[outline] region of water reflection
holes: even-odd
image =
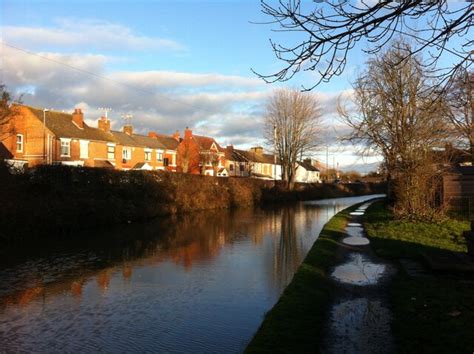
[[[68,345],[68,350],[147,351],[241,351],[259,326],[264,314],[276,301],[311,247],[325,222],[338,211],[363,198],[344,198],[262,210],[242,209],[231,211],[211,211],[155,220],[145,224],[124,226],[95,235],[90,232],[75,237],[73,241],[65,243],[58,240],[51,244],[11,254],[3,260],[4,264],[0,270],[0,342],[5,351],[61,351]]]

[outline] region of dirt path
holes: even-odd
[[[362,204],[356,211],[350,213],[352,217],[346,228],[347,237],[343,239],[340,249],[343,262],[332,269],[331,276],[335,283],[337,288],[330,315],[325,330],[325,340],[321,349],[322,353],[391,353],[395,352],[393,337],[390,329],[391,313],[388,303],[388,292],[387,287],[391,277],[395,272],[395,268],[377,257],[373,252],[362,225],[360,224],[362,217],[370,202]]]

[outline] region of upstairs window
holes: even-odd
[[[145,161],[151,161],[151,150],[145,150],[144,153],[144,157]]]
[[[164,166],[168,166],[169,164],[169,159],[168,158],[164,158],[163,160],[163,164]]]
[[[22,134],[17,134],[16,137],[16,151],[19,152],[23,152],[24,143],[24,139]]]
[[[127,147],[124,147],[122,150],[122,158],[125,160],[130,160],[131,158],[131,148]]]
[[[157,161],[163,161],[163,152],[159,150],[158,151],[157,149],[156,154]]]
[[[112,160],[115,159],[115,145],[107,145],[107,158],[108,160]]]
[[[61,139],[61,157],[70,157],[70,144],[71,140],[69,139]]]
[[[89,156],[89,141],[81,140],[80,141],[80,158],[88,158]]]

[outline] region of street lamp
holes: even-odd
[[[46,112],[47,112],[50,110],[45,108],[44,110],[43,108],[43,159],[45,163],[47,163],[46,158],[46,125],[45,127],[46,119]]]

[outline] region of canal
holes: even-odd
[[[337,212],[351,205],[375,197],[364,196],[306,202],[290,206],[270,208],[209,211],[155,220],[145,224],[120,226],[114,229],[77,235],[68,242],[56,240],[48,244],[36,245],[2,257],[0,268],[0,347],[2,352],[94,352],[98,351],[113,352],[242,352],[260,325],[265,314],[276,302],[314,242],[325,223]]]

